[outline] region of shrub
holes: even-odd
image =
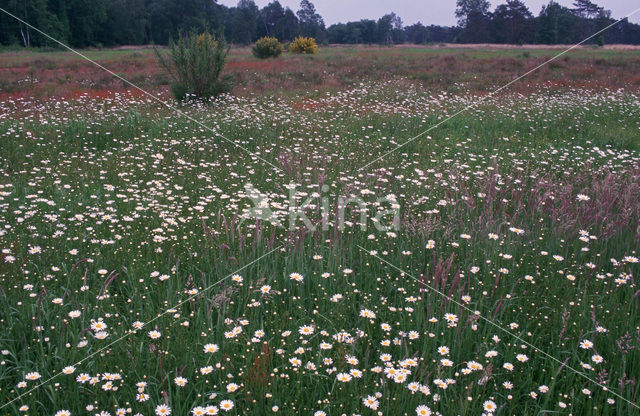
[[[294,53],[314,54],[318,51],[318,47],[314,38],[308,37],[299,36],[294,39],[291,43],[288,48],[289,52]]]
[[[272,57],[278,57],[282,53],[283,49],[282,45],[277,38],[265,36],[259,39],[255,44],[252,50],[254,56],[261,59]]]
[[[174,81],[171,86],[171,90],[175,98],[180,101],[192,98],[207,100],[230,90],[229,85],[220,79],[220,75],[225,65],[229,49],[223,35],[216,36],[206,32],[199,35],[193,32],[186,36],[181,35],[177,41],[171,40],[168,55],[162,54],[156,49],[156,54],[160,63],[168,72]]]

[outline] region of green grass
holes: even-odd
[[[233,414],[285,414],[374,414],[361,399],[380,392],[378,411],[391,415],[413,415],[420,404],[444,414],[481,414],[484,401],[495,401],[498,414],[536,415],[546,412],[602,415],[635,414],[639,389],[623,381],[639,376],[637,274],[639,204],[638,173],[639,97],[631,92],[541,89],[530,96],[506,94],[458,116],[362,171],[357,169],[478,99],[466,92],[440,98],[404,79],[337,90],[224,99],[208,107],[184,107],[188,114],[280,168],[280,172],[193,123],[141,99],[71,101],[65,106],[50,100],[42,109],[5,103],[8,113],[22,115],[0,121],[1,210],[0,321],[4,330],[0,340],[0,403],[6,403],[39,384],[35,380],[17,388],[28,372],[38,371],[42,382],[88,356],[71,375],[60,375],[0,410],[14,414],[25,404],[29,414],[52,414],[64,408],[74,415],[127,408],[148,416],[167,400],[174,415],[186,415],[195,407],[234,401]],[[287,212],[287,183],[298,183],[299,205],[325,182],[333,222],[337,195],[359,194],[374,212],[376,197],[394,194],[400,206],[402,227],[393,234],[354,226],[307,233],[300,221],[294,231],[240,218],[243,209],[252,206],[243,189],[247,181],[270,196],[275,211]],[[396,382],[378,373],[385,352],[396,372],[407,357],[416,360],[405,382]],[[110,335],[102,341],[94,337],[90,323],[102,318]],[[118,373],[117,390],[105,390],[105,373]],[[343,384],[335,375],[360,369],[363,375]],[[100,377],[94,385],[74,381],[81,372]],[[138,402],[136,383],[143,381],[150,400]],[[408,390],[409,381],[429,387],[429,395]],[[474,316],[476,310],[519,339]],[[470,360],[483,364],[483,369],[463,374]],[[605,384],[623,400],[568,368]],[[205,344],[216,343],[221,349],[212,355],[202,352]],[[136,321],[152,322],[133,335],[129,332]],[[447,312],[458,316],[455,328],[445,322]],[[315,327],[311,336],[298,333],[304,324]],[[444,389],[433,383],[436,379],[456,381]],[[628,350],[619,347],[627,332],[632,340]],[[177,375],[189,379],[185,388],[173,383]],[[243,331],[230,339],[224,334],[236,326]],[[583,339],[595,342],[590,350],[579,348]],[[241,268],[242,284],[228,277]],[[289,278],[294,271],[305,276],[301,283]],[[375,319],[361,316],[363,308],[375,312]],[[149,330],[161,331],[159,340],[149,339]],[[594,353],[605,358],[600,365],[591,361]],[[446,357],[437,352],[441,345],[451,349]],[[227,392],[229,382],[241,386],[236,392]],[[320,220],[320,212],[309,210],[309,217]],[[346,355],[357,357],[358,364],[348,364]],[[78,318],[67,317],[71,310],[82,311]],[[356,212],[349,210],[346,217],[356,222]],[[272,286],[268,295],[259,291],[264,285]],[[529,361],[519,362],[516,355],[525,354]],[[588,243],[578,239],[586,229]],[[344,330],[348,339],[333,338]]]

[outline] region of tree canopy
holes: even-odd
[[[234,8],[219,4],[214,0],[3,0],[3,7],[20,18],[57,39],[75,47],[164,44],[191,30],[222,30],[229,41],[236,44],[249,44],[264,36],[273,36],[285,43],[300,35],[314,37],[320,42],[357,44],[384,44],[443,42],[520,44],[527,43],[554,44],[570,44],[579,42],[614,22],[610,12],[590,0],[574,0],[572,7],[565,7],[552,0],[535,17],[522,0],[507,0],[492,11],[488,0],[456,0],[458,25],[453,27],[432,25],[426,26],[419,22],[405,27],[399,16],[391,12],[376,20],[366,19],[327,26],[311,0],[302,0],[296,12],[275,0],[260,9],[253,0],[240,0]],[[5,13],[0,12],[0,45],[43,46],[55,46],[52,42]],[[640,44],[640,26],[624,20],[589,42]]]

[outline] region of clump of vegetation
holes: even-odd
[[[318,47],[315,38],[309,37],[297,36],[290,44],[288,50],[290,53],[313,54],[317,53]]]
[[[223,35],[214,35],[207,32],[200,34],[192,32],[185,36],[181,35],[177,41],[171,40],[168,54],[162,54],[156,48],[156,54],[160,63],[168,72],[174,81],[171,86],[171,90],[176,100],[182,101],[192,99],[200,99],[205,101],[230,90],[229,83],[219,77],[226,63],[229,47]]]
[[[258,58],[263,59],[272,57],[276,57],[280,56],[283,51],[283,47],[277,38],[265,36],[257,40],[252,50],[253,55]]]

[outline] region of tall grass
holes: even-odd
[[[13,414],[28,405],[28,414],[54,414],[62,409],[77,414],[121,411],[149,415],[166,403],[175,415],[186,415],[199,406],[220,406],[223,400],[233,400],[235,414],[297,414],[375,414],[362,400],[373,395],[384,414],[413,414],[421,404],[443,414],[482,414],[484,401],[495,401],[499,415],[563,412],[584,415],[634,414],[635,408],[572,371],[569,365],[637,404],[640,393],[635,382],[640,355],[638,332],[637,256],[639,207],[637,129],[638,95],[623,92],[575,90],[561,94],[543,89],[531,97],[510,94],[463,114],[361,173],[357,168],[467,105],[474,96],[431,94],[403,79],[387,83],[368,83],[334,93],[298,94],[275,100],[270,97],[226,97],[207,106],[187,105],[185,111],[283,169],[278,173],[250,155],[212,139],[209,132],[133,94],[105,100],[80,99],[37,106],[18,100],[1,104],[13,115],[0,121],[1,202],[0,315],[4,331],[0,339],[0,406],[38,384],[25,378],[31,371],[56,378],[1,411]],[[288,213],[286,185],[296,182],[300,204],[327,183],[330,195],[395,195],[402,207],[402,229],[390,234],[353,227],[308,232],[300,221],[294,232],[240,217],[249,203],[242,186],[249,181],[272,198],[270,208]],[[461,302],[559,360],[560,364],[456,305]],[[72,375],[60,371],[130,332],[137,321],[152,323],[77,366]],[[384,375],[387,366],[411,371],[405,382]],[[243,279],[224,278],[283,243],[275,253],[237,272]],[[91,326],[101,319],[107,326],[105,339]],[[321,218],[319,205],[307,211],[312,221]],[[81,372],[96,378],[92,383],[75,381]],[[350,382],[338,381],[337,374],[354,372]],[[466,371],[472,360],[483,365],[482,370]],[[221,348],[213,354],[203,350],[210,342]],[[458,316],[456,326],[447,323],[445,313]],[[299,333],[304,326],[313,326],[313,335]],[[356,222],[357,212],[348,210],[347,219]],[[305,276],[301,282],[290,277],[294,271]],[[592,349],[580,347],[585,339],[594,343]],[[417,392],[408,389],[411,381],[420,384]],[[184,387],[176,383],[177,376],[188,379]]]

